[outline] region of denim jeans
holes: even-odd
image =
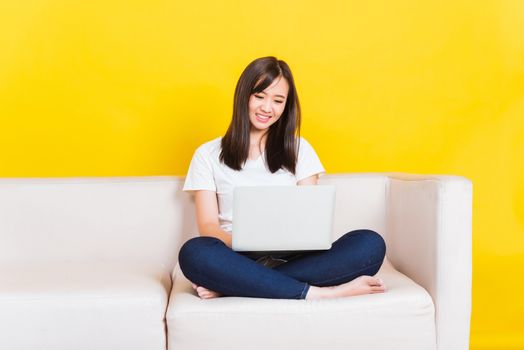
[[[193,238],[184,243],[179,253],[180,268],[187,279],[194,283],[227,296],[235,296],[282,299],[304,299],[311,285],[320,287],[337,285],[348,282],[362,275],[373,275],[377,273],[384,259],[386,248],[383,238],[374,231],[363,229],[348,232],[333,243],[331,249],[303,252],[284,256],[260,258],[254,254],[234,251],[217,238],[204,236]],[[273,261],[267,265],[268,258]]]

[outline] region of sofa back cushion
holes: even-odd
[[[182,179],[173,177],[125,177],[117,178],[0,179],[0,261],[33,263],[47,262],[92,261],[146,261],[150,263],[159,263],[168,268],[174,265],[175,259],[174,251],[181,243],[181,232],[193,230],[194,221],[193,210],[188,197],[181,192]]]
[[[382,174],[357,174],[334,174],[321,176],[319,184],[336,185],[336,200],[333,233],[334,240],[346,233],[352,230],[361,229],[370,229],[377,232],[386,238],[386,200],[388,177]]]

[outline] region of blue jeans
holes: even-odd
[[[257,257],[252,254],[234,251],[217,238],[204,236],[193,238],[184,243],[179,253],[179,264],[183,273],[191,282],[227,296],[234,296],[285,299],[304,299],[311,285],[322,287],[337,285],[348,282],[362,275],[373,275],[377,273],[384,260],[386,249],[385,243],[382,237],[374,231],[362,229],[348,232],[333,243],[331,249],[296,253],[290,256],[280,257],[284,263],[271,268],[256,262]]]

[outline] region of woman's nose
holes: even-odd
[[[271,106],[271,101],[269,100],[265,100],[261,107],[261,109],[265,112],[269,112],[271,109],[270,104]]]

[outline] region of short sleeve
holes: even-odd
[[[188,172],[185,179],[185,182],[183,187],[183,191],[208,190],[212,191],[216,191],[216,187],[213,175],[213,169],[210,160],[202,148],[198,148],[195,152],[191,161]]]
[[[304,179],[316,174],[325,173],[325,170],[318,156],[311,145],[305,139],[301,137],[300,141],[296,171],[295,175],[297,182]]]

